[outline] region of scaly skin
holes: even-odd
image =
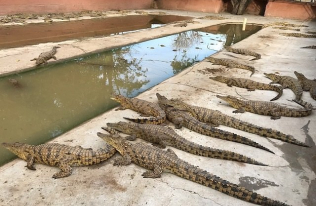
[[[244,131],[262,136],[276,139],[293,144],[301,146],[308,147],[306,144],[297,140],[291,135],[287,135],[279,131],[268,128],[261,127],[238,119],[227,115],[219,111],[191,105],[187,104],[182,101],[175,99],[165,100],[164,103],[177,109],[182,111],[186,111],[190,112],[192,116],[193,116],[202,122],[209,123],[216,126],[223,125]]]
[[[87,149],[77,146],[74,147],[61,144],[54,143],[50,143],[38,145],[31,145],[15,142],[17,143],[2,143],[2,145],[19,157],[27,162],[27,168],[31,170],[35,170],[34,163],[38,163],[47,165],[52,166],[58,167],[62,170],[51,177],[56,178],[61,178],[66,177],[71,175],[72,171],[71,166],[85,166],[97,164],[108,159],[113,156],[116,151],[112,146],[107,145],[106,148],[93,151],[91,148]]]
[[[116,159],[114,165],[122,166],[131,164],[132,162],[148,170],[141,175],[145,178],[160,178],[163,172],[167,171],[182,178],[192,181],[211,188],[233,197],[249,202],[260,205],[273,206],[285,206],[288,204],[273,200],[234,184],[222,179],[219,177],[186,162],[177,157],[173,150],[169,149],[166,151],[160,149],[143,143],[131,143],[117,134],[105,135],[107,134],[98,133],[97,135],[115,148],[123,156]]]
[[[156,104],[143,100],[136,98],[128,98],[121,95],[114,95],[111,99],[115,100],[121,104],[121,107],[117,109],[119,110],[130,109],[143,114],[146,115],[150,115],[155,116],[155,118],[151,118],[135,119],[123,117],[126,119],[135,122],[139,123],[158,124],[165,122],[166,118],[165,112]]]
[[[248,89],[248,91],[254,91],[255,89],[264,90],[269,90],[278,92],[278,95],[269,101],[273,101],[278,99],[282,96],[283,92],[283,88],[279,86],[272,85],[259,82],[243,78],[232,78],[221,76],[217,76],[215,77],[209,77],[210,79],[224,83],[225,83],[230,87],[235,86]]]
[[[227,102],[233,107],[237,109],[238,110],[233,111],[233,113],[244,113],[245,111],[257,114],[271,116],[271,120],[272,119],[276,120],[281,118],[281,116],[290,117],[302,117],[310,115],[312,112],[312,106],[308,103],[301,103],[304,104],[308,104],[306,108],[310,107],[310,109],[296,109],[288,108],[284,106],[282,106],[276,103],[261,101],[250,101],[252,100],[245,101],[232,96],[223,96],[217,95],[217,97]],[[296,102],[296,100],[294,101],[299,104],[301,104],[298,102],[304,102],[302,101]]]
[[[251,71],[251,77],[255,72],[255,68],[251,66],[246,65],[239,63],[236,61],[230,59],[224,58],[220,58],[208,57],[207,60],[215,65],[221,65],[225,66],[229,68],[237,68]]]
[[[251,60],[256,60],[261,59],[261,55],[255,52],[251,51],[247,49],[237,49],[227,46],[225,46],[225,49],[229,52],[230,52],[243,55],[254,56],[255,58]]]
[[[159,106],[165,110],[168,120],[175,124],[175,128],[179,129],[183,126],[191,130],[204,135],[230,141],[236,142],[247,145],[265,150],[270,152],[273,153],[272,151],[257,143],[247,138],[234,133],[233,133],[216,128],[214,126],[199,121],[188,112],[184,111],[178,110],[164,103],[164,101],[168,99],[158,93],[156,95],[158,99]]]
[[[270,84],[281,84],[283,88],[290,88],[294,93],[296,97],[295,100],[300,101],[298,100],[302,100],[301,99],[303,92],[302,88],[298,80],[292,77],[288,76],[282,76],[271,73],[264,73],[264,75],[272,81]]]
[[[215,149],[208,147],[203,146],[187,140],[176,133],[173,129],[159,125],[142,124],[122,122],[116,123],[107,123],[107,126],[116,130],[124,133],[130,135],[125,139],[132,141],[136,140],[136,138],[140,138],[146,141],[153,143],[153,145],[162,148],[166,148],[166,146],[171,146],[189,153],[201,156],[209,157],[246,163],[264,166],[268,166],[253,159],[247,157],[243,155],[228,151],[224,150]]]
[[[38,58],[35,58],[30,61],[32,61],[36,60],[36,65],[38,66],[42,64],[46,64],[49,59],[53,58],[54,60],[58,59],[55,57],[55,55],[57,52],[57,48],[61,48],[57,46],[54,46],[52,50],[50,51],[41,53]]]
[[[311,96],[315,101],[316,99],[316,81],[312,80],[306,78],[303,74],[296,71],[294,73],[296,76],[301,85],[303,90],[305,91],[309,91]]]

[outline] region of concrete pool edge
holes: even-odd
[[[15,160],[0,168],[0,179],[2,191],[0,201],[9,205],[15,205],[27,202],[31,204],[76,205],[82,203],[88,205],[105,203],[115,205],[143,205],[147,204],[156,205],[177,205],[181,204],[194,205],[253,205],[210,189],[166,173],[164,173],[162,179],[143,179],[140,175],[145,169],[133,165],[126,167],[112,167],[113,159],[96,166],[74,168],[74,174],[66,179],[54,180],[50,176],[59,169],[36,164],[37,171],[29,171],[24,167],[26,163],[20,160]],[[308,204],[309,198],[313,198],[309,192],[312,188],[307,189],[315,180],[315,172],[303,161],[308,161],[303,158],[297,160],[302,166],[303,170],[298,170],[286,156],[297,157],[290,152],[285,152],[282,148],[285,144],[279,141],[260,137],[242,132],[238,132],[272,148],[276,155],[272,156],[261,151],[235,144],[214,140],[210,138],[206,139],[187,130],[176,130],[182,135],[190,138],[218,148],[223,148],[245,154],[272,166],[269,167],[260,167],[235,164],[230,162],[193,156],[174,149],[179,156],[198,166],[235,183],[241,183],[241,177],[254,177],[258,180],[268,180],[276,184],[264,186],[250,181],[244,184],[249,188],[253,183],[261,186],[258,193],[293,205],[312,205],[312,202]],[[232,109],[221,103],[213,96],[217,93],[226,94],[235,94],[236,88],[231,89],[221,84],[213,84],[214,88],[211,87],[207,76],[199,73],[206,68],[214,68],[211,63],[204,61],[193,66],[143,93],[138,97],[151,101],[157,101],[154,94],[158,92],[169,97],[180,97],[189,103],[212,108],[219,108],[227,114],[231,114]],[[299,43],[293,42],[291,38],[279,36],[271,28],[267,28],[236,44],[236,47],[245,47],[263,54],[263,59],[253,63],[259,71],[253,78],[262,81],[267,81],[262,78],[262,72],[272,72],[279,71],[279,62],[286,63],[290,70],[297,65],[304,66],[309,74],[314,61],[311,56],[313,50],[302,50],[305,56],[294,56],[296,46],[309,41],[308,39],[296,39]],[[111,110],[81,125],[53,140],[55,142],[86,147],[99,148],[104,144],[96,135],[107,122],[121,121],[123,116],[139,116],[131,111],[116,112]],[[306,126],[307,121],[311,119],[311,125],[315,125],[316,121],[315,114],[309,117],[296,119],[283,118],[277,122],[270,121],[268,118],[255,116],[248,114],[236,116],[244,120],[257,122],[266,127],[270,127],[289,133],[288,128],[295,128],[291,133],[302,142],[306,139],[300,128]],[[269,99],[266,93],[247,93],[241,89],[237,89],[241,95],[252,95],[251,98],[262,98]],[[225,72],[249,78],[249,72],[234,70]],[[258,42],[258,35],[272,35],[274,39]],[[289,104],[286,99],[291,98],[292,92],[285,91],[282,103]],[[316,128],[310,126],[308,134],[316,134]],[[225,52],[219,52],[216,56],[225,57]],[[308,92],[302,96],[310,101]],[[301,147],[289,147],[300,152]],[[281,73],[286,72],[287,68],[281,69]],[[248,60],[248,57],[239,57],[243,60]],[[316,143],[316,137],[312,136],[313,140]],[[298,61],[301,57],[305,61]],[[316,28],[314,23],[312,29]],[[288,22],[298,22],[290,20]]]

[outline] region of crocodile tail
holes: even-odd
[[[291,100],[305,108],[307,110],[313,110],[314,109],[312,105],[312,104],[302,100],[298,100],[294,99],[295,100]]]
[[[198,183],[205,186],[216,190],[233,197],[249,202],[260,205],[273,206],[288,206],[287,204],[265,197],[257,193],[250,191],[245,188],[232,183],[201,169],[186,162],[178,159],[177,161],[174,161],[174,164],[171,164],[168,169],[174,174],[185,179]]]
[[[147,118],[135,118],[137,119],[132,118],[122,117],[125,119],[136,123],[145,124],[153,124],[157,125],[163,123],[165,120],[165,118],[161,117],[157,117],[153,118],[155,117]]]
[[[190,128],[188,128],[199,133],[217,138],[226,140],[236,142],[254,147],[270,152],[274,154],[274,152],[273,152],[267,148],[259,144],[258,143],[247,138],[236,134],[218,129],[207,125],[203,125],[200,129],[195,129],[194,127]]]
[[[221,150],[203,146],[189,141],[184,138],[180,138],[182,139],[175,144],[173,146],[176,148],[192,154],[207,157],[221,159],[234,161],[246,163],[263,166],[268,166],[253,159],[240,154],[225,150]]]
[[[276,130],[265,128],[259,126],[243,121],[236,119],[231,120],[233,121],[226,121],[225,124],[226,122],[225,126],[232,127],[236,129],[244,131],[266,137],[277,139],[282,141],[285,142],[301,146],[308,147],[310,147],[304,143],[297,140],[291,135],[288,135]]]
[[[277,86],[269,85],[271,90],[278,92],[278,95],[270,100],[271,101],[273,101],[279,99],[283,94],[283,87]]]

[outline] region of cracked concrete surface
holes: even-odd
[[[316,182],[316,152],[315,148],[316,136],[316,116],[314,112],[311,116],[300,118],[293,118],[283,117],[279,120],[273,121],[270,117],[257,115],[249,113],[239,114],[232,114],[233,108],[216,98],[216,94],[222,94],[239,95],[247,99],[262,100],[268,100],[274,97],[275,93],[271,91],[260,91],[249,92],[243,88],[229,87],[221,83],[210,80],[210,76],[220,75],[249,78],[249,71],[237,69],[228,69],[213,65],[207,61],[203,61],[143,93],[138,97],[150,101],[156,101],[155,93],[158,92],[170,98],[180,98],[191,104],[219,110],[234,117],[265,127],[276,129],[288,134],[292,134],[295,138],[310,145],[310,148],[304,148],[230,128],[223,126],[219,128],[243,135],[272,150],[275,154],[270,153],[251,147],[201,135],[183,128],[175,131],[191,141],[212,147],[229,150],[243,154],[269,165],[265,167],[197,156],[192,155],[173,148],[179,157],[224,179],[244,186],[270,198],[278,200],[294,206],[311,206],[316,204],[315,194]],[[0,168],[0,205],[154,205],[183,205],[244,206],[253,205],[165,172],[160,179],[144,179],[141,175],[145,170],[134,164],[124,167],[113,167],[113,158],[103,163],[89,167],[76,167],[70,177],[56,180],[50,177],[59,169],[36,164],[37,171],[27,170],[25,161],[17,159],[5,165]],[[241,22],[244,17],[248,17],[248,22],[261,24],[276,21],[285,21],[291,23],[308,25],[308,28],[302,28],[302,32],[307,31],[315,31],[316,23],[252,16],[234,16],[226,14],[227,20],[216,21],[195,19],[201,24],[191,24],[187,27],[175,27],[168,25],[164,27],[120,35],[100,38],[92,38],[81,41],[73,40],[65,42],[43,44],[12,49],[0,50],[1,74],[10,73],[34,66],[28,60],[35,57],[40,51],[48,49],[57,44],[64,46],[57,54],[58,61],[88,52],[129,44],[186,30],[203,27],[226,22]],[[294,77],[294,71],[298,70],[312,79],[316,78],[315,67],[315,55],[314,50],[300,49],[301,46],[311,45],[315,43],[315,39],[286,37],[278,35],[279,31],[269,27],[262,30],[235,45],[238,48],[246,48],[261,54],[263,59],[255,61],[248,61],[250,57],[232,54],[239,58],[239,62],[246,62],[255,67],[257,71],[251,78],[253,80],[268,83],[268,79],[264,78],[263,72],[278,72],[283,75],[289,75]],[[134,112],[128,111],[117,111],[111,110],[81,125],[53,140],[55,142],[97,149],[106,144],[95,135],[108,122],[122,121],[124,116],[138,115]],[[296,107],[298,106],[286,100],[292,99],[294,95],[291,90],[285,89],[283,96],[276,102]],[[213,14],[203,13],[172,11],[165,11],[166,13],[199,17]],[[316,103],[310,96],[308,92],[304,92],[303,100],[311,102],[315,108]],[[215,54],[215,57],[234,58],[227,56],[227,52],[223,51]],[[270,38],[260,38],[267,35]]]

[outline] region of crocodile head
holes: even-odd
[[[3,146],[9,150],[20,158],[24,160],[28,160],[27,159],[30,154],[30,151],[32,146],[27,144],[16,142],[14,143],[2,143],[2,147]]]
[[[159,106],[163,109],[165,109],[167,106],[166,102],[170,101],[165,97],[166,96],[161,95],[158,93],[156,93],[156,94],[158,101]]]
[[[303,74],[296,71],[294,71],[294,73],[299,80],[302,80],[307,78],[303,75]]]
[[[209,79],[210,79],[224,83],[226,83],[226,82],[228,78],[227,78],[223,76],[217,76],[213,77],[209,77]]]
[[[57,46],[54,46],[53,49],[56,50],[56,49],[61,47]]]
[[[234,104],[238,99],[232,96],[228,95],[226,96],[216,95],[216,97],[225,101],[229,103],[230,104]]]
[[[134,123],[129,123],[121,121],[117,123],[107,123],[107,126],[116,130],[120,132],[126,133],[127,134],[131,134],[129,135],[133,134],[133,129],[131,128],[135,127],[136,124]]]
[[[98,132],[97,135],[107,143],[113,147],[123,156],[124,156],[126,149],[127,148],[131,145],[130,144],[126,139],[122,137],[118,134],[105,134]],[[101,128],[108,131],[108,128],[103,127]]]
[[[208,57],[207,60],[212,63],[214,63],[218,60],[216,58],[212,57]]]
[[[121,104],[125,102],[126,100],[126,98],[124,96],[116,94],[115,94],[110,98],[113,100]]]
[[[278,79],[278,75],[271,73],[264,73],[265,77],[266,77],[271,80],[273,81]]]

